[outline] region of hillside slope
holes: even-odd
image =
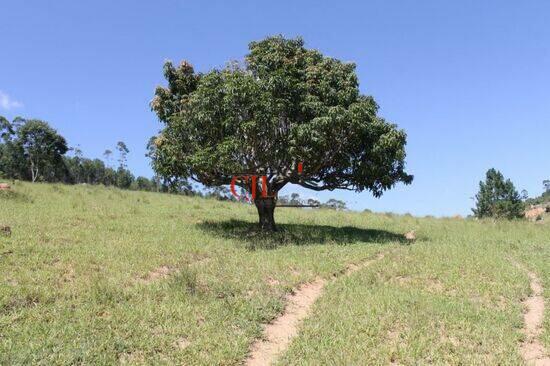
[[[550,351],[549,289],[550,285],[550,225],[546,223],[476,221],[320,210],[278,209],[275,216],[283,232],[267,237],[253,230],[257,217],[255,208],[241,204],[172,195],[125,191],[95,186],[75,186],[17,183],[12,193],[0,192],[0,224],[11,227],[12,236],[0,235],[0,364],[53,363],[59,364],[126,363],[240,364],[246,359],[252,343],[262,335],[263,326],[280,314],[285,306],[285,296],[300,285],[321,278],[328,282],[286,353],[278,361],[283,364],[385,364],[389,363],[522,364],[523,301],[531,294],[528,270],[540,277],[547,309],[539,340]],[[384,257],[347,275],[340,275],[347,267],[375,258],[382,253]],[[402,240],[402,233],[415,229],[418,239],[411,244]]]

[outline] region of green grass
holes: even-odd
[[[284,296],[293,288],[318,276],[330,278],[351,263],[359,263],[384,251],[385,258],[357,272],[330,282],[280,363],[285,364],[375,364],[386,363],[521,364],[517,343],[521,340],[522,315],[521,300],[530,293],[527,275],[509,262],[513,258],[537,273],[543,281],[546,299],[550,285],[550,225],[521,222],[498,222],[339,212],[324,210],[277,209],[276,218],[283,232],[270,237],[253,230],[257,219],[254,207],[212,200],[96,187],[17,183],[12,193],[0,192],[0,225],[10,225],[12,237],[0,237],[0,364],[54,363],[58,364],[91,363],[239,364],[245,359],[249,346],[262,333],[262,324],[276,317],[284,308]],[[419,239],[410,246],[402,241],[401,234],[415,228]],[[550,350],[550,320],[545,316],[543,342]],[[149,282],[149,273],[163,266],[171,272]]]

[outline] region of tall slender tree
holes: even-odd
[[[126,145],[123,141],[119,141],[118,143],[117,141],[117,149],[119,153],[119,158],[118,160],[119,164],[119,168],[126,169],[127,167],[127,156],[129,152],[129,150]]]

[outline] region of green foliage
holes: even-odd
[[[127,155],[130,151],[122,140],[117,143],[117,149],[119,153],[119,167],[116,171],[99,159],[91,159],[83,157],[82,150],[78,147],[69,149],[64,138],[60,135],[44,121],[36,120],[27,120],[20,117],[15,118],[11,123],[5,118],[0,115],[0,177],[32,181],[61,182],[71,184],[100,184],[127,189],[170,192],[183,192],[182,181],[168,181],[156,178],[151,180],[141,176],[135,182],[133,174],[127,169]],[[112,150],[106,150],[104,154],[105,159],[109,162],[112,154]],[[65,155],[71,149],[75,156]],[[188,194],[191,188],[186,185],[185,189]]]
[[[279,196],[278,201],[279,203],[287,205],[306,205],[317,206],[320,208],[340,210],[346,209],[346,205],[345,201],[339,200],[332,198],[323,203],[317,199],[313,198],[310,198],[306,200],[301,198],[298,193],[292,193],[289,198],[287,195]]]
[[[236,198],[234,197],[233,197],[230,191],[227,187],[223,186],[218,186],[211,188],[209,192],[207,192],[206,197],[211,197],[220,200],[230,200]]]
[[[342,210],[346,209],[346,205],[345,201],[334,199],[329,199],[327,202],[322,205],[322,207],[329,208],[329,209]]]
[[[156,190],[156,186],[154,181],[142,176],[138,176],[132,183],[131,185],[131,189],[135,190],[148,191],[154,191]]]
[[[67,144],[64,138],[60,135],[44,121],[32,119],[28,120],[17,117],[11,124],[3,116],[0,121],[0,132],[3,142],[0,147],[0,172],[9,177],[34,181],[56,181],[56,177],[64,170],[63,156],[68,150]]]
[[[123,189],[129,189],[132,184],[133,180],[134,182],[134,177],[130,171],[121,166],[117,169],[116,174],[116,186]]]
[[[118,143],[117,141],[117,149],[119,153],[119,167],[123,168],[124,170],[127,166],[127,156],[129,152],[129,150],[126,145],[123,141],[119,141]],[[104,154],[108,153],[106,151]]]
[[[3,143],[0,143],[0,176],[7,178],[18,179],[28,179],[29,173],[26,168],[26,164],[21,146],[17,145],[12,140],[8,140]]]
[[[310,198],[307,200],[307,204],[313,206],[320,206],[321,204],[322,203],[318,200],[314,198]]]
[[[292,193],[290,197],[290,199],[289,204],[294,205],[299,205],[303,204],[303,200],[300,197],[298,193]]]
[[[150,153],[155,171],[163,177],[189,177],[208,186],[228,185],[233,175],[245,172],[267,175],[269,192],[276,193],[289,182],[314,190],[339,189],[370,190],[376,197],[399,182],[410,183],[413,177],[405,173],[405,155],[406,133],[377,115],[378,107],[372,97],[360,95],[355,65],[324,56],[319,51],[306,49],[301,39],[286,39],[282,37],[270,37],[260,42],[251,42],[244,66],[234,63],[220,70],[213,70],[204,74],[196,73],[189,63],[183,61],[178,68],[167,62],[164,67],[164,74],[169,86],[157,88],[151,106],[165,126],[162,132],[150,142]],[[296,174],[297,162],[304,162],[303,175]],[[241,186],[251,191],[249,183],[239,182]]]
[[[487,171],[485,182],[481,181],[479,185],[479,192],[476,196],[476,207],[473,211],[474,215],[479,218],[489,217],[513,219],[522,217],[524,210],[524,204],[521,200],[520,196],[512,183],[509,179],[505,180],[502,174],[493,168]]]
[[[102,184],[107,185],[114,185],[116,172],[109,168],[99,159],[90,159],[76,156],[74,157],[65,157],[64,161],[68,171],[66,176],[63,182],[70,183]]]
[[[526,200],[526,204],[533,205],[545,204],[550,203],[550,180],[545,180],[542,182],[543,186],[543,192],[540,196]]]

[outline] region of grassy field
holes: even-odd
[[[252,230],[257,219],[255,208],[241,204],[161,194],[125,191],[94,186],[74,186],[16,183],[13,192],[0,192],[0,225],[10,225],[12,236],[0,236],[0,364],[83,364],[146,363],[222,365],[242,364],[252,343],[262,335],[262,326],[284,310],[285,295],[298,285],[320,277],[331,278],[352,263],[359,263],[383,253],[385,257],[358,271],[330,281],[286,353],[279,360],[279,364],[523,364],[519,351],[523,322],[521,301],[531,293],[526,272],[511,263],[516,262],[539,275],[545,289],[546,313],[541,341],[550,350],[549,290],[550,286],[550,225],[546,223],[504,222],[424,218],[386,214],[336,212],[328,210],[277,209],[276,218],[282,231],[269,238]],[[414,229],[419,237],[412,245],[402,240],[402,233]]]

